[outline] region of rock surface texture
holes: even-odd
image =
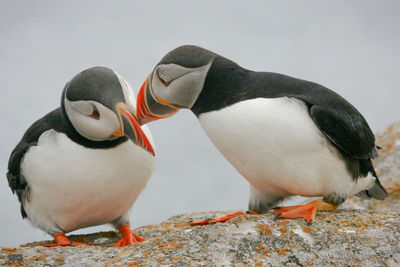
[[[109,232],[70,237],[74,241],[92,242],[93,246],[47,248],[43,247],[43,242],[29,244],[16,248],[0,248],[0,265],[33,266],[80,266],[84,265],[129,266],[215,266],[311,266],[400,266],[400,220],[399,215],[400,199],[400,124],[394,124],[377,135],[377,144],[381,146],[380,157],[374,163],[382,182],[391,195],[386,201],[362,201],[356,198],[351,199],[337,212],[318,212],[314,224],[308,225],[303,219],[274,221],[272,212],[261,215],[246,215],[235,218],[226,223],[202,226],[189,226],[188,221],[227,214],[228,211],[221,212],[193,213],[175,216],[160,224],[144,226],[135,229],[135,233],[146,238],[146,241],[124,248],[113,248],[112,246],[120,237],[114,232]]]

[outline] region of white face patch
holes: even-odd
[[[136,99],[132,89],[129,83],[121,77],[118,73],[114,72],[118,78],[119,81],[122,88],[123,93],[125,100],[125,102],[134,114],[136,111]]]
[[[64,100],[66,112],[69,119],[77,132],[84,137],[91,140],[98,141],[109,140],[117,138],[111,134],[120,128],[119,121],[116,114],[111,110],[100,103],[93,101],[86,101],[82,100],[78,101],[69,101],[65,96]],[[93,118],[91,115],[94,109],[96,109],[99,115],[99,118]]]
[[[208,63],[208,64],[198,68],[188,68],[173,64],[164,64],[160,65],[153,71],[152,80],[152,86],[154,95],[159,98],[167,102],[187,108],[191,108],[197,99],[203,88],[206,76],[211,66],[212,62]]]

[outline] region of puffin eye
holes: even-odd
[[[164,84],[166,86],[168,86],[170,83],[170,81],[166,81],[162,79],[158,73],[157,72],[157,76],[160,82]]]
[[[100,119],[100,114],[96,107],[94,106],[93,105],[93,110],[91,114],[88,116],[90,116],[95,119],[98,120]]]

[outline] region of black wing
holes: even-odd
[[[8,170],[7,174],[8,183],[13,193],[16,193],[21,204],[21,213],[23,218],[25,218],[26,214],[23,207],[23,203],[29,195],[29,189],[25,179],[21,173],[20,169],[21,163],[25,155],[29,148],[36,145],[39,138],[42,133],[48,130],[53,128],[51,122],[56,121],[60,118],[58,108],[41,119],[37,121],[27,130],[22,138],[18,144],[14,149],[11,154],[8,164]]]
[[[327,136],[338,149],[355,159],[369,159],[377,156],[377,150],[375,144],[375,137],[367,122],[358,110],[337,93],[319,84],[275,73],[261,73],[255,75],[260,77],[259,84],[264,84],[264,92],[262,93],[264,97],[280,97],[284,96],[293,97],[303,101],[309,108],[310,116],[319,129]]]
[[[336,147],[348,155],[355,159],[369,159],[377,156],[377,150],[375,144],[375,137],[367,122],[358,110],[337,93],[319,84],[274,73],[263,73],[264,81],[267,81],[264,95],[271,97],[278,97],[287,96],[296,98],[306,103],[309,108],[310,116],[319,129],[329,138]]]
[[[319,128],[334,144],[346,153],[356,159],[367,159],[377,157],[377,152],[375,146],[375,138],[365,119],[357,111],[355,112],[336,108],[313,105],[310,109],[310,116]]]

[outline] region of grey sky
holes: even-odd
[[[338,92],[360,110],[375,132],[400,119],[400,92],[398,85],[400,54],[400,3],[396,1],[195,1],[24,1],[2,0],[0,4],[0,114],[0,173],[4,176],[0,181],[0,246],[13,246],[26,242],[50,237],[23,221],[19,213],[19,203],[8,187],[5,176],[9,154],[27,128],[35,121],[59,105],[61,92],[65,83],[76,74],[86,68],[98,65],[110,67],[122,75],[137,93],[144,79],[165,53],[182,44],[196,44],[214,51],[252,70],[278,72],[320,83]],[[213,146],[201,129],[195,116],[187,111],[182,111],[171,119],[150,123],[150,127],[157,145],[158,157],[156,170],[147,187],[137,201],[132,216],[132,226],[157,223],[175,214],[190,211],[247,208],[248,184],[225,160]],[[83,232],[111,229],[107,226],[79,231]]]

